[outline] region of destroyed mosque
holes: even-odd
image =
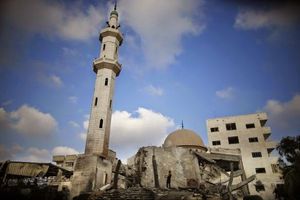
[[[162,196],[172,189],[178,191],[199,191],[198,199],[223,199],[225,195],[227,199],[241,199],[248,195],[258,195],[266,199],[274,199],[273,188],[283,183],[277,163],[277,158],[271,155],[272,150],[276,147],[276,143],[268,139],[271,134],[270,128],[265,126],[267,119],[266,113],[261,113],[212,119],[207,120],[207,129],[209,142],[206,146],[199,134],[183,127],[169,134],[161,146],[153,146],[141,147],[135,155],[128,159],[127,164],[122,164],[113,150],[109,149],[109,144],[112,110],[114,87],[116,79],[120,74],[122,68],[118,60],[118,49],[122,45],[123,39],[118,20],[118,13],[115,5],[106,26],[100,33],[101,50],[98,58],[93,61],[93,70],[96,74],[96,78],[88,129],[85,150],[84,154],[74,155],[53,155],[53,161],[57,164],[41,163],[4,162],[1,166],[1,174],[2,182],[18,177],[47,177],[58,191],[69,190],[69,200],[86,193],[98,191],[107,199],[114,199],[112,195],[123,195],[124,199],[132,199],[136,198],[130,191],[136,190],[141,196],[145,191],[151,192],[149,199],[160,199],[156,196]],[[167,187],[166,181],[169,173],[172,175],[170,185],[171,189]],[[109,191],[120,192],[115,194]],[[196,194],[193,199],[197,199]]]

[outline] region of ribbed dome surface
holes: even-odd
[[[206,149],[206,148],[200,136],[198,135],[194,132],[190,130],[186,129],[180,129],[178,130],[177,130],[168,135],[164,142],[163,146],[166,147],[189,147],[197,148]]]

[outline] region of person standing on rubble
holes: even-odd
[[[172,175],[170,170],[169,173],[167,176],[167,180],[166,184],[167,188],[169,188],[170,190],[171,186],[171,179]]]

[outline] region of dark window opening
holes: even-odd
[[[266,173],[266,172],[265,168],[255,168],[256,173]]]
[[[112,100],[110,100],[110,104],[109,107],[112,108]]]
[[[234,123],[230,123],[226,124],[226,130],[236,130],[236,124]]]
[[[257,192],[264,191],[265,191],[265,188],[263,184],[259,185],[255,185],[255,188]]]
[[[256,137],[251,137],[253,138],[249,138],[249,142],[251,143],[258,142],[258,138]]]
[[[217,127],[212,127],[214,128],[210,128],[211,132],[218,132],[219,130],[219,128]]]
[[[221,143],[218,139],[218,141],[212,141],[212,145],[215,145],[213,146],[217,145],[221,145]]]
[[[252,157],[254,158],[258,157],[262,157],[262,156],[261,152],[252,152]]]
[[[267,121],[268,120],[260,120],[260,123],[261,127],[264,127]]]
[[[96,96],[94,106],[97,106],[98,98]]]
[[[103,52],[105,50],[106,46],[106,44],[103,44]]]
[[[239,138],[236,136],[232,137],[228,137],[228,143],[231,144],[238,144],[239,142]]]
[[[255,124],[251,123],[252,124],[246,124],[246,128],[248,129],[255,128]]]
[[[100,119],[99,128],[103,128],[103,119]]]
[[[109,85],[108,84],[108,78],[105,78],[105,86]]]

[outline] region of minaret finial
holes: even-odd
[[[115,1],[114,10],[118,9],[117,8],[117,1]]]
[[[182,121],[181,128],[184,129],[184,124],[182,119]]]

